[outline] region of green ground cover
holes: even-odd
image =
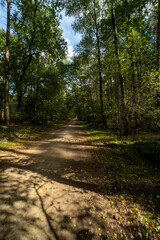
[[[131,209],[135,209],[135,205],[140,218],[141,223],[145,226],[146,232],[142,234],[141,239],[160,239],[160,140],[160,134],[152,134],[141,132],[137,135],[135,140],[131,137],[126,137],[120,140],[118,140],[115,132],[96,125],[84,124],[83,127],[84,131],[88,134],[88,138],[94,146],[97,146],[96,150],[93,150],[93,157],[95,161],[95,166],[101,180],[102,186],[106,195],[115,195],[119,198],[123,197]]]
[[[1,125],[0,128],[0,150],[4,150],[10,148],[24,147],[25,145],[29,144],[30,141],[33,141],[38,140],[44,135],[60,126],[62,123],[58,122],[54,122],[54,123],[51,122],[45,125],[36,125],[28,123],[18,124],[13,124],[9,127],[8,127]]]

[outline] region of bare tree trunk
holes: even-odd
[[[38,109],[37,108],[38,104],[36,103],[38,103],[39,91],[39,83],[36,84],[35,92],[35,96],[33,106],[33,114],[37,114],[36,113]],[[42,56],[41,51],[39,54],[38,60],[39,59],[38,69],[40,69]]]
[[[21,110],[22,104],[22,99],[23,95],[22,91],[22,87],[20,84],[19,88],[18,97],[18,110]]]
[[[125,107],[124,96],[124,85],[122,73],[121,66],[119,50],[118,41],[118,34],[116,24],[114,8],[113,4],[114,0],[110,0],[111,6],[112,24],[113,26],[114,38],[115,52],[117,61],[118,73],[120,89],[121,96],[120,97],[121,118],[123,131],[123,135],[128,135],[128,131],[129,131],[128,127],[128,123],[126,115]]]
[[[21,110],[23,97],[26,91],[26,88],[25,91],[23,91],[22,86],[23,80],[30,65],[33,57],[32,50],[32,46],[33,46],[36,34],[36,16],[38,7],[37,0],[35,0],[35,6],[33,18],[33,33],[34,33],[30,43],[29,46],[29,50],[28,48],[29,54],[28,59],[26,63],[24,61],[24,65],[23,68],[22,73],[19,80],[18,99],[18,109]]]
[[[4,99],[2,97],[1,102],[1,122],[4,122]]]
[[[5,122],[6,126],[9,126],[10,119],[9,112],[9,57],[10,41],[10,0],[7,0],[7,26],[6,41],[6,45],[5,62],[5,109],[4,107],[5,111]]]
[[[101,58],[100,45],[100,41],[99,30],[97,22],[96,6],[95,1],[95,0],[94,1],[94,18],[96,30],[96,34],[97,46],[97,51],[98,65],[99,71],[98,69],[99,79],[99,83],[100,95],[100,99],[101,115],[102,121],[104,126],[106,126],[106,120],[104,114],[103,96],[102,80],[102,67]]]
[[[158,10],[157,15],[158,13],[157,19],[158,17],[157,32],[157,65],[158,79],[160,82],[160,0],[158,0]]]

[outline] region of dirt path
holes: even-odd
[[[44,139],[28,149],[22,149],[14,152],[15,158],[5,159],[0,162],[1,169],[0,172],[0,239],[7,240],[78,240],[83,239],[87,240],[142,239],[140,233],[141,228],[139,220],[135,213],[133,214],[133,210],[126,206],[125,203],[121,197],[109,194],[105,196],[101,195],[100,179],[96,178],[94,163],[92,158],[95,148],[90,145],[81,129],[79,121],[73,121],[50,134]]]
[[[67,125],[56,131],[48,135],[48,138],[40,142],[35,146],[24,151],[16,152],[17,158],[8,160],[1,162],[0,187],[0,239],[30,240],[35,239],[39,240],[56,239],[64,239],[68,240],[81,239],[100,239],[99,235],[103,234],[104,228],[98,220],[99,212],[94,210],[93,201],[101,206],[102,197],[98,195],[99,187],[94,178],[93,164],[89,156],[89,150],[91,147],[88,143],[84,134],[80,129],[78,121],[72,121]]]

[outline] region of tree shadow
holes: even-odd
[[[84,192],[74,189],[74,187],[70,193],[70,187],[66,188],[64,185],[55,183],[51,179],[45,178],[41,175],[27,170],[19,170],[16,168],[7,168],[1,173],[0,192],[0,202],[1,206],[0,211],[0,239],[41,239],[45,240],[54,239],[92,239],[96,236],[95,232],[90,231],[89,221],[92,221],[92,224],[99,226],[102,230],[104,228],[103,224],[94,216],[92,214],[90,210],[91,206],[86,206],[82,207],[83,205],[82,201]],[[97,208],[97,214],[101,211]],[[78,193],[78,199],[76,198]]]
[[[119,208],[111,206],[111,200],[109,195],[113,197],[112,193],[107,193],[104,198],[103,194],[104,189],[101,186],[101,180],[98,179],[94,163],[92,157],[90,157],[90,150],[95,155],[97,150],[93,147],[88,145],[88,143],[81,132],[78,131],[79,127],[70,125],[59,130],[52,134],[46,139],[41,142],[33,150],[31,149],[26,152],[22,153],[20,159],[15,163],[13,159],[1,161],[0,182],[0,202],[1,206],[0,211],[0,239],[23,239],[37,239],[41,240],[58,239],[64,240],[77,239],[115,239],[114,234],[116,230],[118,239],[125,239],[123,234],[127,234],[129,240],[132,234],[138,240],[136,233],[127,230],[127,224],[128,216],[123,212],[125,219],[122,226],[117,223],[120,216]],[[140,222],[135,222],[135,227],[140,231],[145,233],[145,228]],[[77,132],[80,136],[77,140],[73,135],[77,136]],[[69,132],[72,132],[72,136],[68,136]],[[104,211],[108,212],[106,217]],[[125,207],[121,206],[122,211]],[[143,239],[146,239],[143,233]],[[73,125],[77,125],[74,121]]]
[[[34,183],[34,188],[37,195],[39,199],[41,206],[41,208],[46,218],[48,225],[56,240],[59,240],[59,238],[56,232],[51,223],[48,215],[44,207],[43,201],[38,191],[38,189],[37,189],[35,184]]]
[[[99,169],[101,173],[104,177],[104,188],[106,185],[106,189],[108,189],[108,182],[110,182],[110,186],[111,192],[117,194],[125,196],[131,196],[136,203],[140,204],[143,209],[156,213],[160,213],[160,177],[159,179],[160,174],[159,155],[157,150],[157,146],[154,146],[155,143],[151,142],[142,143],[142,142],[138,142],[130,145],[126,144],[107,144],[98,151],[93,154],[100,160],[97,165],[97,169]]]

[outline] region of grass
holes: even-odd
[[[34,141],[40,139],[40,137],[41,137],[46,134],[53,129],[57,128],[62,123],[56,122],[55,123],[51,123],[44,125],[35,125],[27,123],[19,124],[13,124],[9,127],[7,127],[3,125],[0,126],[0,150],[4,150],[10,148],[14,148],[23,147],[27,145],[30,141]]]
[[[141,222],[146,229],[146,232],[142,234],[142,239],[160,239],[160,141],[160,135],[141,132],[136,136],[136,141],[131,138],[133,137],[126,137],[118,141],[115,130],[107,130],[100,126],[85,124],[82,127],[87,134],[92,144],[97,146],[97,149],[93,151],[93,157],[95,161],[95,165],[105,194],[123,196],[128,203],[130,208],[134,208],[135,203],[141,216]]]
[[[101,142],[103,141],[109,143],[117,143],[117,144],[125,142],[132,144],[138,141],[160,141],[160,133],[158,134],[157,134],[150,132],[139,131],[136,135],[136,139],[133,138],[133,136],[123,137],[121,138],[123,139],[118,139],[117,134],[117,132],[112,126],[110,122],[109,127],[108,129],[107,129],[101,125],[93,124],[83,124],[82,126],[84,130],[88,135],[89,133],[89,138],[91,142],[96,142],[100,141]]]

